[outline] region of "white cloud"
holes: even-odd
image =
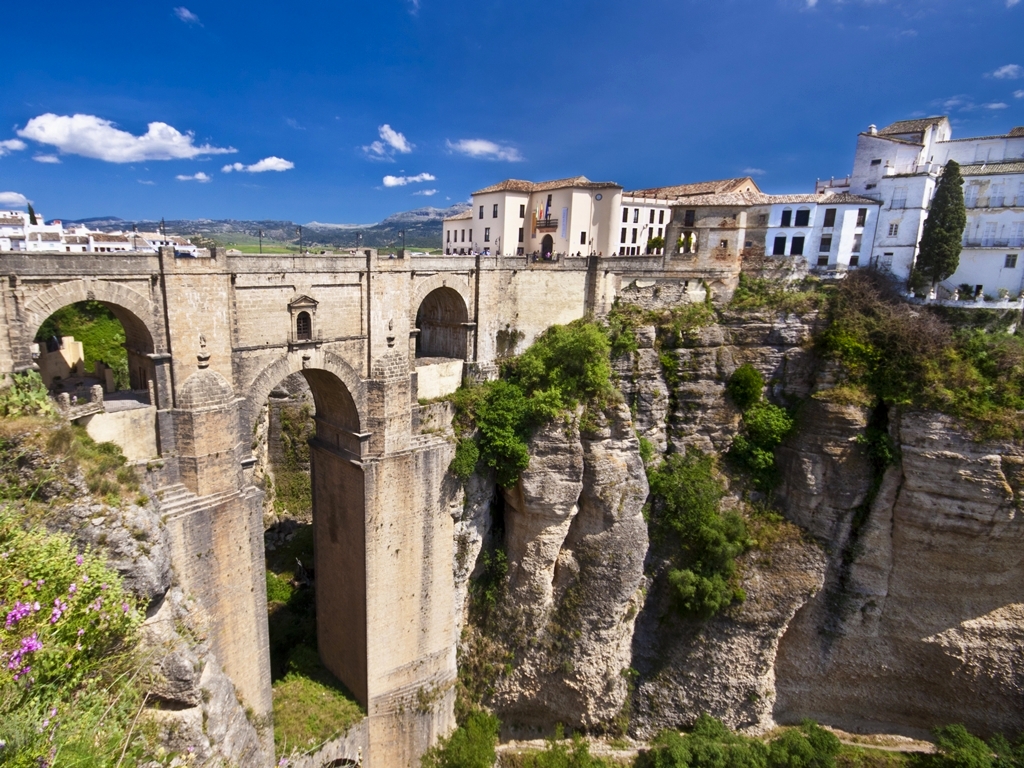
[[[431,196],[435,195],[438,191],[437,189],[426,189],[424,190],[420,190],[413,193],[414,195],[423,196]]]
[[[1020,1],[1021,0],[1006,0],[1006,6],[1007,8],[1011,8],[1017,5]]]
[[[13,151],[20,151],[25,149],[27,145],[22,141],[18,139],[11,139],[7,140],[0,140],[0,158]]]
[[[1013,96],[1016,98],[1021,99],[1019,98],[1024,98],[1024,89],[1014,91]]]
[[[379,140],[375,140],[368,145],[362,147],[363,152],[369,159],[391,161],[396,153],[407,154],[412,152],[413,146],[402,133],[395,130],[387,123],[378,127]]]
[[[235,148],[219,148],[207,144],[196,146],[193,132],[183,133],[163,122],[149,122],[147,133],[140,136],[118,129],[113,122],[92,115],[78,114],[70,116],[48,113],[29,119],[25,127],[17,132],[20,137],[57,147],[63,153],[74,154],[116,163],[127,163],[151,160],[190,159],[202,155],[235,153]]]
[[[306,130],[306,128],[299,123],[296,119],[292,118],[286,118],[285,121],[288,126],[296,130]]]
[[[993,71],[989,76],[999,79],[1019,79],[1024,77],[1024,67],[1017,64],[1007,64]]]
[[[60,158],[56,155],[50,154],[39,154],[32,157],[34,161],[46,164],[60,164],[61,162]]]
[[[993,102],[982,105],[984,108],[992,110],[998,110],[1005,109],[1009,106],[1005,103],[1001,102]]]
[[[767,172],[763,169],[758,168],[754,167],[746,167],[742,172],[747,175],[752,176],[756,176],[765,175]]]
[[[213,178],[204,172],[198,172],[193,175],[177,175],[175,178],[180,181],[197,181],[201,183],[209,183]]]
[[[31,201],[22,194],[8,191],[9,192],[0,192],[0,205],[9,206],[25,206]]]
[[[195,24],[202,26],[201,22],[198,16],[185,7],[175,7],[173,10],[178,19],[187,24]]]
[[[404,186],[411,183],[418,183],[436,180],[436,177],[429,173],[421,173],[414,176],[398,176],[386,175],[383,179],[383,184],[386,188]]]
[[[449,150],[472,158],[514,162],[522,161],[524,158],[516,148],[484,139],[463,139],[456,142],[445,141]]]
[[[139,183],[143,185],[151,186],[156,185],[156,182],[155,182],[151,180],[138,180],[138,184]]]
[[[274,156],[270,156],[250,165],[245,165],[239,162],[223,166],[221,170],[225,173],[238,172],[260,173],[270,171],[284,171],[292,169],[295,167],[293,162]]]
[[[818,0],[806,0],[806,7],[809,8],[814,8],[817,4]]]

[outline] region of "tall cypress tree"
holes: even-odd
[[[28,205],[29,221],[30,225],[37,225],[37,218],[34,210],[30,202]]]
[[[952,275],[958,267],[962,244],[962,237],[967,221],[967,217],[962,186],[964,182],[957,162],[949,160],[938,185],[924,226],[916,268],[933,286]]]

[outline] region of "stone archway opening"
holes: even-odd
[[[155,458],[159,451],[156,417],[158,398],[153,336],[144,322],[130,310],[106,301],[86,300],[67,304],[55,310],[38,325],[32,338],[31,355],[43,381],[61,410],[68,418],[84,427],[89,435],[98,442],[113,442],[119,445],[127,458],[134,461]]]
[[[322,742],[324,733],[301,732],[303,707],[315,706],[339,721],[339,729],[364,715],[367,698],[364,496],[359,410],[345,385],[333,372],[312,368],[288,375],[271,391],[256,425],[257,480],[267,493],[264,511],[269,641],[274,710],[289,713],[274,724],[279,736],[297,744],[311,738]],[[311,687],[318,687],[317,697],[309,697]]]
[[[461,294],[451,287],[440,287],[430,292],[422,301],[416,315],[415,345],[417,398],[431,399],[452,393],[461,384],[465,359],[469,359],[469,346],[470,328],[468,307]]]

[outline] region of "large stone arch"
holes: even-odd
[[[453,280],[449,277],[437,275],[417,287],[411,317],[418,332],[413,353],[416,357],[437,357],[467,359],[471,310],[471,293],[467,284],[460,280]]]
[[[417,282],[412,299],[410,317],[414,320],[417,312],[425,298],[436,289],[445,287],[450,288],[459,293],[472,317],[473,297],[473,291],[468,282],[460,276],[448,274],[436,274]]]
[[[75,279],[53,285],[33,296],[26,302],[23,312],[23,326],[25,330],[25,345],[30,344],[42,323],[57,310],[74,303],[92,300],[98,301],[109,307],[125,329],[127,346],[146,353],[164,352],[164,340],[157,326],[157,319],[160,314],[149,297],[126,285],[105,280]]]

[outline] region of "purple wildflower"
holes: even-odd
[[[9,629],[16,624],[22,619],[29,615],[32,609],[31,605],[20,601],[16,601],[13,609],[7,613],[5,624],[5,629]]]
[[[81,566],[83,563],[83,557],[80,553],[79,555],[77,555],[75,559],[76,565]]]

